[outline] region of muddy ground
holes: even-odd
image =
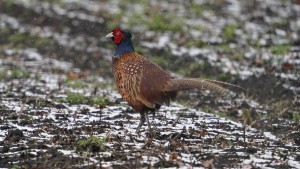
[[[252,2],[231,0],[221,1],[133,1],[129,0],[119,1],[80,1],[72,0],[42,1],[0,0],[0,90],[1,94],[0,111],[0,168],[197,168],[300,168],[300,82],[299,78],[300,62],[299,23],[300,7],[298,1],[276,1],[266,2],[258,0]],[[111,71],[111,57],[115,45],[103,38],[115,26],[121,26],[132,31],[136,51],[145,55],[175,76],[203,77],[225,81],[244,87],[247,91],[231,89],[239,95],[234,98],[223,98],[207,91],[189,91],[181,92],[176,101],[168,107],[164,106],[154,115],[149,115],[155,134],[153,139],[148,138],[147,125],[143,126],[140,136],[135,133],[140,117],[124,102],[116,91]]]

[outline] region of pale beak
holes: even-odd
[[[109,38],[114,37],[113,32],[111,32],[105,36],[105,38]]]

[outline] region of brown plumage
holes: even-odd
[[[109,34],[105,37],[111,37],[116,44],[117,48],[112,61],[114,77],[120,94],[129,104],[135,111],[141,113],[141,121],[137,129],[137,134],[146,119],[148,123],[149,133],[152,133],[148,119],[147,113],[150,111],[154,111],[164,104],[169,105],[171,100],[173,100],[176,96],[178,91],[183,90],[194,89],[196,88],[201,90],[204,89],[212,90],[225,96],[230,96],[230,91],[222,87],[219,84],[235,86],[228,83],[213,80],[194,78],[184,78],[174,79],[165,71],[157,65],[143,56],[136,53],[133,48],[130,33],[119,29],[114,29],[112,33]]]

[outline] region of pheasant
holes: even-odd
[[[222,87],[221,85],[227,85],[240,87],[229,83],[213,80],[197,78],[173,78],[165,71],[160,67],[145,57],[135,52],[132,41],[132,35],[130,32],[115,28],[112,32],[106,35],[106,38],[111,38],[116,45],[116,50],[112,58],[112,69],[118,90],[122,97],[135,111],[140,113],[141,119],[136,131],[139,135],[141,127],[145,121],[147,121],[149,134],[152,132],[148,117],[148,112],[154,112],[160,108],[162,104],[169,105],[171,100],[175,99],[178,91],[190,89],[207,89],[221,94],[227,96],[231,95],[230,91]]]

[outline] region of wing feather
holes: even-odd
[[[129,102],[131,105],[135,105],[139,103],[136,102],[140,102],[146,106],[150,108],[155,108],[155,104],[152,103],[142,96],[141,93],[140,87],[142,78],[143,67],[139,66],[140,62],[139,60],[134,60],[130,59],[132,60],[121,62],[115,65],[114,70],[115,79],[117,83],[119,92],[125,100]]]

